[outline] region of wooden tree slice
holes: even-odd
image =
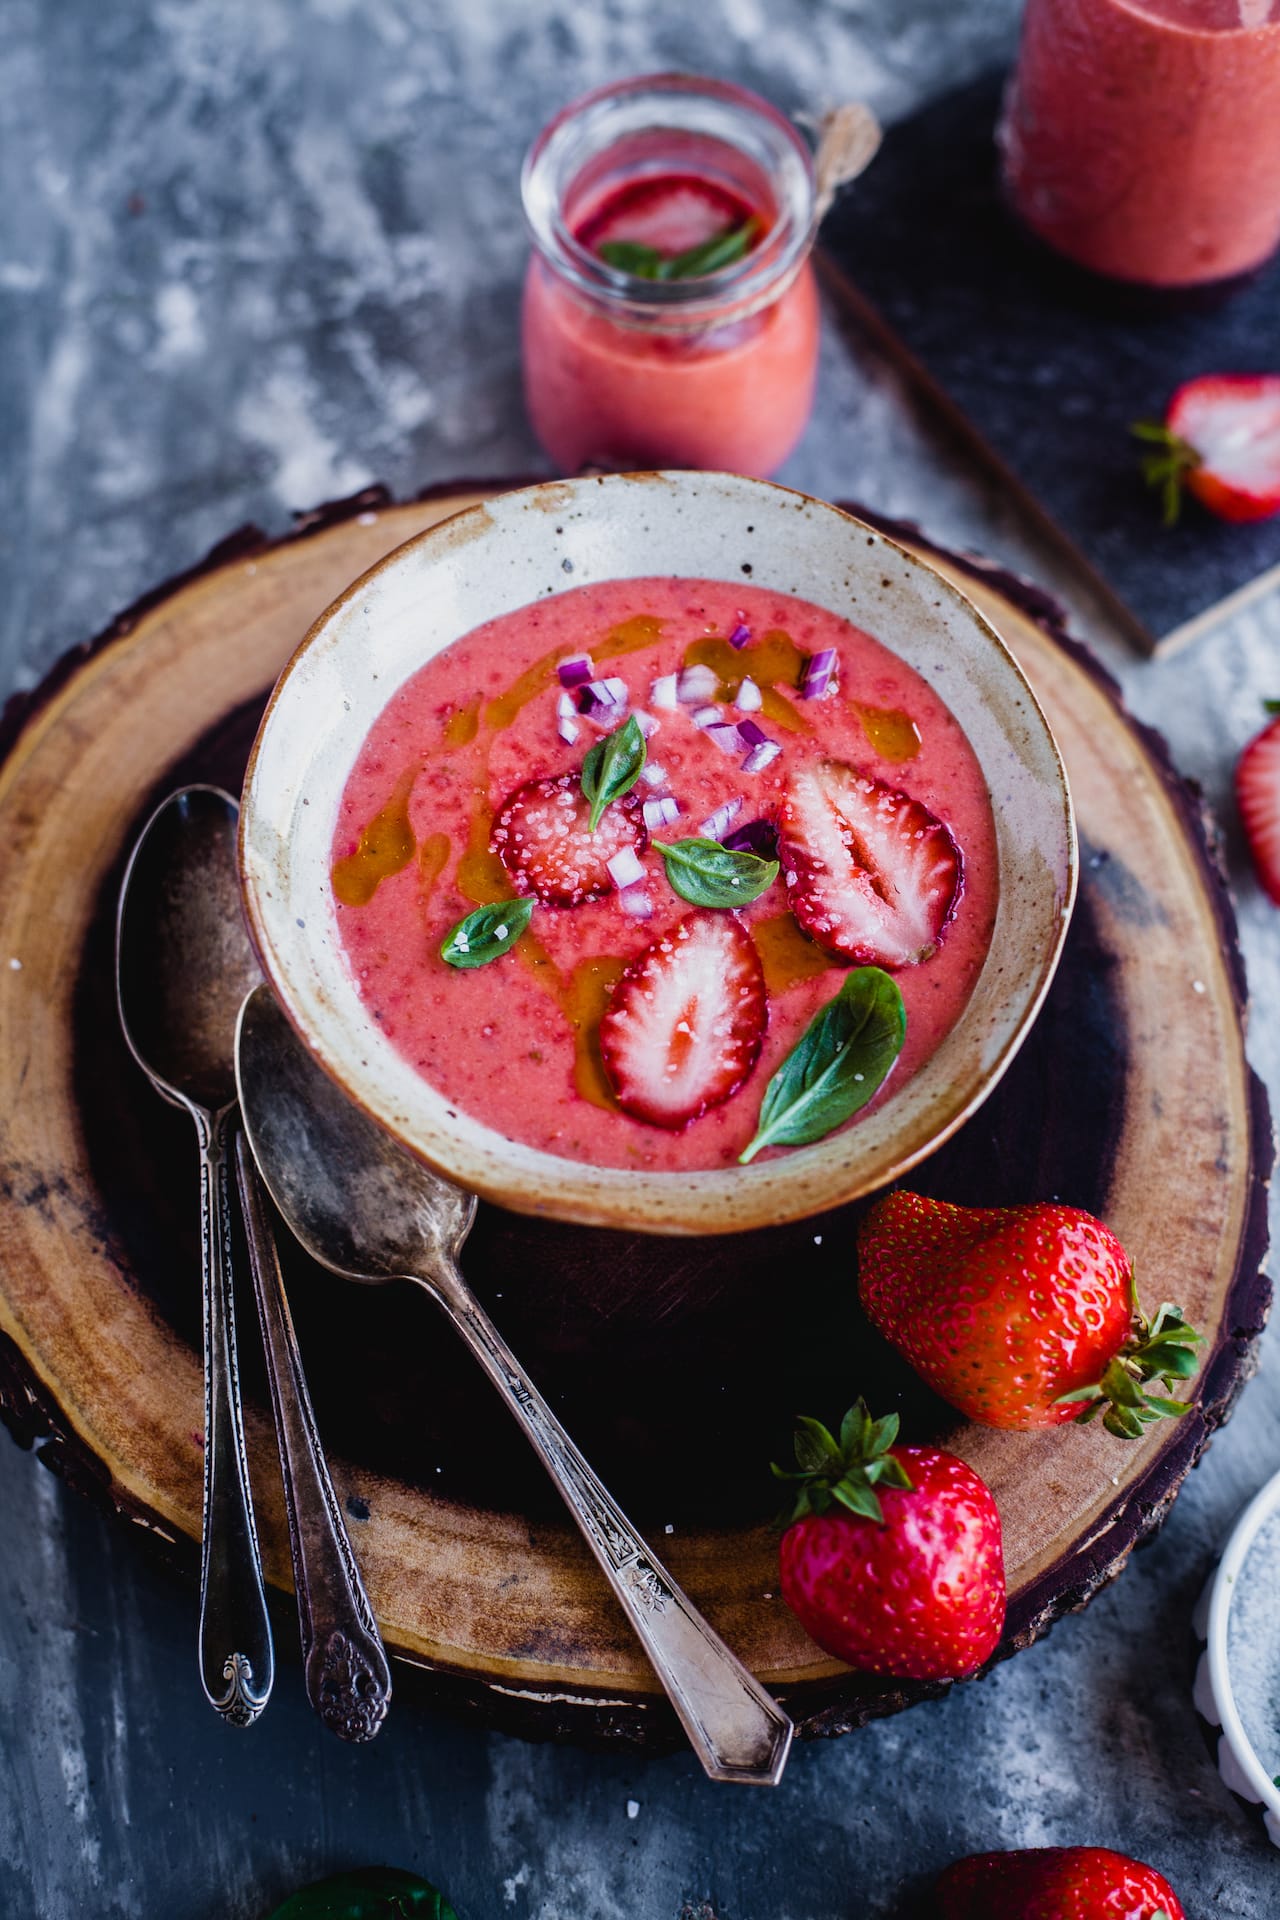
[[[947,1437],[993,1486],[1004,1520],[1010,1601],[1007,1653],[1089,1598],[1161,1516],[1246,1376],[1266,1311],[1264,1190],[1272,1153],[1266,1097],[1243,1057],[1244,986],[1230,909],[1193,797],[1087,655],[1062,635],[1052,605],[1020,583],[928,550],[1010,641],[1042,700],[1069,767],[1084,845],[1082,895],[1058,981],[1025,1050],[986,1107],[919,1175],[925,1189],[975,1204],[1059,1196],[1107,1216],[1159,1293],[1178,1299],[1208,1336],[1195,1413],[1126,1448],[1094,1427],[1043,1436],[1000,1435],[956,1424],[869,1329],[857,1311],[851,1253],[856,1209],[745,1237],[667,1241],[558,1226],[484,1209],[466,1254],[469,1275],[577,1438],[715,1625],[812,1734],[835,1732],[937,1690],[857,1679],[811,1644],[778,1598],[768,1459],[783,1456],[796,1411],[837,1417],[856,1392],[902,1412],[908,1438]],[[153,800],[187,777],[237,785],[268,683],[323,606],[388,549],[484,493],[472,488],[396,506],[378,489],[314,516],[276,544],[247,531],[125,616],[5,716],[0,810],[0,1405],[19,1438],[46,1436],[45,1458],[197,1564],[202,1443],[194,1154],[184,1120],[156,1100],[122,1048],[111,999],[112,916],[124,855]],[[555,1496],[452,1335],[412,1289],[355,1290],[287,1251],[286,1266],[318,1415],[373,1602],[392,1653],[427,1670],[434,1693],[517,1731],[662,1745],[676,1738],[675,1721]],[[248,1296],[240,1308],[251,1462],[269,1580],[290,1584],[283,1505]]]

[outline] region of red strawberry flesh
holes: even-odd
[[[979,1476],[956,1456],[932,1447],[899,1446],[891,1449],[912,1482],[911,1491],[884,1485],[877,1487],[884,1523],[852,1513],[837,1505],[794,1522],[783,1536],[779,1553],[783,1598],[815,1641],[829,1653],[861,1670],[908,1679],[960,1678],[973,1672],[993,1654],[1003,1627],[1006,1606],[1000,1520],[991,1493]]]
[[[631,962],[617,983],[600,1026],[600,1051],[607,1076],[621,1107],[633,1117],[668,1130],[679,1130],[730,1097],[749,1075],[759,1055],[767,1025],[767,999],[760,959],[749,934],[733,912],[694,910]]]
[[[1280,905],[1280,720],[1279,716],[1246,746],[1237,764],[1235,779],[1237,803],[1254,866],[1260,883],[1273,901]]]
[[[594,833],[590,828],[590,804],[582,792],[579,774],[567,773],[555,777],[529,781],[509,795],[495,818],[490,845],[506,869],[518,894],[533,894],[544,904],[569,908],[606,895],[615,885],[608,869],[609,860],[627,848],[642,853],[649,842],[638,799],[629,795],[607,807]]]
[[[1086,1846],[1011,1851],[970,1856],[955,1863],[940,1876],[937,1889],[940,1920],[1031,1920],[1157,1920],[1185,1920],[1184,1908],[1170,1884],[1157,1870],[1111,1850]]]
[[[1165,420],[1170,431],[1198,454],[1200,463],[1186,474],[1186,484],[1210,510],[1229,520],[1241,522],[1268,517],[1280,509],[1280,375],[1206,375],[1182,385],[1172,397]]]
[[[790,780],[779,814],[778,849],[793,913],[807,934],[837,959],[893,969],[916,963],[931,953],[958,900],[961,886],[961,853],[946,826],[917,801],[841,762],[827,761],[801,767]]]

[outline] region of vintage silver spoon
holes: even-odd
[[[285,1220],[312,1257],[335,1272],[371,1284],[406,1278],[422,1286],[443,1308],[503,1398],[558,1487],[659,1677],[706,1772],[714,1779],[776,1785],[787,1761],[792,1722],[700,1616],[600,1483],[462,1279],[455,1262],[474,1220],[476,1198],[427,1169],[349,1101],[307,1052],[264,985],[244,1001],[237,1040],[237,1074],[244,1125],[261,1174]]]
[[[133,849],[122,884],[117,921],[116,962],[118,1008],[125,1039],[137,1062],[162,1097],[189,1112],[197,1130],[200,1166],[205,1432],[199,1651],[201,1682],[209,1702],[231,1725],[248,1726],[264,1711],[274,1679],[274,1657],[248,1478],[239,1392],[233,1293],[228,1138],[237,1098],[229,1044],[238,1005],[258,974],[239,914],[235,864],[236,805],[228,796],[212,787],[194,786],[173,793],[152,815]]]
[[[170,796],[148,823],[135,848],[122,887],[117,939],[118,1000],[126,1041],[159,1092],[193,1114],[200,1140],[204,1279],[206,1433],[200,1653],[202,1683],[212,1704],[233,1724],[249,1724],[265,1707],[273,1676],[272,1648],[247,1473],[238,1385],[231,1266],[229,1163],[234,1147],[280,1451],[308,1696],[325,1724],[348,1740],[368,1740],[380,1726],[392,1691],[389,1670],[320,1446],[263,1196],[237,1124],[233,1045],[240,1000],[260,976],[241,916],[235,845],[238,809],[231,797],[217,788],[193,785]]]

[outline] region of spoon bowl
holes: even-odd
[[[259,986],[242,1007],[237,1043],[237,1075],[245,1129],[262,1177],[290,1228],[316,1260],[337,1273],[370,1284],[403,1277],[422,1285],[442,1306],[523,1429],[559,1490],[652,1663],[706,1772],[714,1779],[772,1785],[780,1779],[790,1747],[792,1722],[701,1617],[605,1489],[464,1282],[455,1263],[474,1219],[476,1199],[422,1164],[347,1099],[302,1043],[266,987]]]

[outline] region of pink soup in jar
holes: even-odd
[[[539,137],[525,163],[522,194],[534,242],[522,308],[526,406],[537,437],[561,470],[679,467],[724,470],[765,477],[776,471],[801,436],[811,411],[819,341],[818,302],[810,257],[815,185],[811,157],[797,131],[763,99],[734,85],[663,74],[596,91],[568,108]]]
[[[1093,271],[1123,281],[1173,288],[1229,279],[1257,268],[1280,243],[1280,0],[1028,0],[1017,67],[1010,85],[1000,134],[1006,187],[1015,209],[1030,228],[1062,254]]]
[[[815,864],[828,863],[833,906],[869,857],[881,892],[920,884],[915,850],[934,838],[949,860],[945,909],[923,946],[888,959],[905,1007],[905,1042],[874,1103],[889,1099],[931,1055],[962,1013],[986,958],[997,906],[997,853],[991,802],[974,751],[937,691],[869,633],[825,608],[773,590],[711,580],[647,578],[583,586],[498,618],[446,647],[398,689],[367,736],[341,794],[332,846],[332,882],[339,937],[363,1002],[394,1048],[452,1103],[502,1134],[553,1154],[598,1166],[665,1172],[732,1167],[756,1134],[765,1086],[818,1011],[840,991],[853,963],[827,917],[804,912]],[[602,1028],[648,953],[662,966],[692,923],[748,971],[762,1020],[757,1051],[738,1059],[734,1088],[686,1119],[667,1113],[657,1125],[622,1105],[601,1049]],[[561,882],[583,849],[580,786],[586,755],[634,717],[647,737],[644,771],[625,800],[606,807],[597,832],[612,863],[598,888],[584,882],[550,905],[530,890],[541,871]],[[674,888],[660,848],[696,836],[779,858],[777,876],[738,911],[693,910]],[[471,968],[448,964],[441,952],[460,922],[481,907],[531,900],[529,922],[497,959]],[[830,804],[852,789],[874,800],[896,851],[867,854]],[[797,858],[793,798],[802,791],[813,859]],[[520,808],[532,785],[546,787],[549,804]]]

